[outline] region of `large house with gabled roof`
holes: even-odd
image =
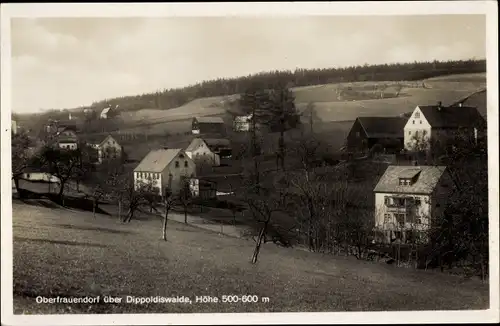
[[[163,196],[167,187],[175,194],[179,192],[188,180],[196,176],[196,166],[193,160],[187,155],[183,149],[158,149],[150,151],[133,171],[135,188],[138,189],[141,183],[151,183],[154,188],[158,189],[158,195]]]
[[[194,117],[192,121],[192,133],[201,135],[205,134],[226,135],[226,130],[225,126],[224,121],[221,117],[215,117],[211,116],[209,117]]]
[[[404,145],[406,150],[411,151],[432,150],[432,145],[438,143],[445,144],[447,140],[459,134],[468,138],[473,142],[478,143],[486,134],[486,121],[481,115],[475,107],[464,106],[460,103],[452,106],[444,106],[439,103],[438,105],[428,106],[417,106],[412,113],[404,127]]]
[[[108,134],[109,135],[100,135],[91,137],[87,137],[86,142],[88,145],[96,150],[96,158],[98,163],[101,163],[106,160],[111,159],[118,159],[122,158],[123,152],[123,148],[112,135]]]
[[[420,232],[429,230],[434,220],[441,215],[448,197],[453,187],[450,177],[445,166],[400,166],[390,165],[386,170],[374,188],[375,200],[375,229],[382,234],[382,242],[392,242],[396,240],[403,242],[408,241]]]

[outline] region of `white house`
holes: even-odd
[[[216,153],[211,150],[205,141],[201,138],[194,138],[188,146],[185,151],[188,156],[197,163],[205,162],[214,166],[220,166],[220,156]]]
[[[134,184],[137,189],[141,183],[152,183],[157,190],[160,196],[164,195],[165,188],[170,188],[173,193],[177,193],[181,190],[186,179],[192,178],[196,176],[196,166],[193,160],[181,149],[160,149],[150,151],[134,170]]]
[[[15,134],[13,135],[17,134],[18,130],[17,121],[15,120],[11,120],[11,130],[12,134]]]
[[[375,199],[375,229],[383,234],[382,241],[389,242],[397,240],[404,242],[416,234],[425,235],[425,231],[429,229],[433,220],[440,215],[452,186],[445,166],[389,166],[374,189]]]
[[[239,131],[243,132],[248,131],[250,130],[251,124],[252,114],[247,114],[249,115],[245,115],[237,116],[235,117],[233,123],[233,130],[235,131]]]
[[[120,158],[123,152],[122,147],[111,135],[101,137],[100,139],[94,139],[93,141],[89,141],[88,144],[97,151],[97,162],[102,164],[103,160]]]
[[[103,119],[108,119],[111,109],[111,107],[106,107],[108,108],[103,109],[100,114],[100,118]]]
[[[479,113],[475,107],[466,107],[461,105],[444,107],[440,103],[435,106],[417,106],[409,118],[404,128],[404,143],[405,149],[409,151],[420,150],[430,150],[433,142],[444,142],[459,131],[464,132],[476,142],[485,135],[486,125],[484,118]]]

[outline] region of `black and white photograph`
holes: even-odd
[[[203,324],[391,323],[499,322],[498,277],[498,9],[495,1],[337,2],[227,3],[1,4],[1,119],[2,325]]]

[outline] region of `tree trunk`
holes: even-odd
[[[121,219],[121,200],[119,200],[118,203],[118,215],[120,221]]]
[[[163,222],[163,226],[162,239],[165,241],[167,241],[167,226],[168,218],[169,208],[167,208],[165,212],[164,220]]]
[[[266,221],[261,229],[259,233],[258,239],[254,251],[251,262],[254,264],[257,262],[259,253],[260,252],[260,248],[266,233],[267,228],[269,221]]]
[[[93,198],[93,217],[96,218],[96,205],[97,207],[96,203],[96,199],[94,198]]]
[[[184,209],[184,223],[187,224],[188,224],[187,221],[187,206],[185,206]]]
[[[22,193],[19,188],[19,178],[18,176],[14,176],[13,180],[14,180],[16,190],[19,197],[20,198],[24,197],[23,196]]]

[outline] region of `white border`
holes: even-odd
[[[415,2],[330,2],[248,3],[191,3],[179,4],[169,3],[73,4],[2,4],[1,9],[1,155],[2,162],[1,177],[2,203],[1,207],[2,253],[1,267],[2,293],[2,325],[56,325],[79,324],[83,325],[128,324],[132,322],[137,325],[150,324],[303,324],[323,323],[348,324],[439,323],[460,323],[499,322],[498,280],[499,270],[498,252],[499,244],[498,197],[498,55],[498,11],[495,1],[447,1]],[[387,312],[284,313],[197,314],[83,315],[60,315],[26,316],[12,314],[12,223],[11,214],[12,210],[10,177],[11,173],[10,131],[11,96],[10,85],[11,72],[10,57],[10,17],[159,17],[172,16],[255,16],[272,15],[276,16],[311,15],[427,15],[429,14],[487,14],[487,60],[488,118],[490,229],[490,309],[479,311]]]

